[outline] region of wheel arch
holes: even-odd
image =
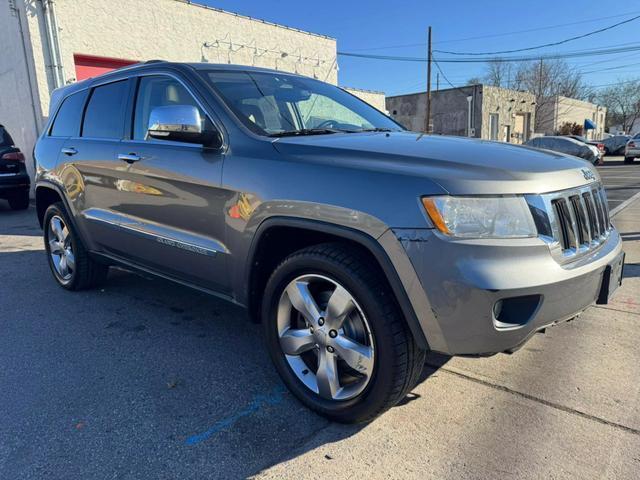
[[[307,246],[334,241],[348,243],[358,247],[372,259],[385,277],[416,341],[421,348],[428,349],[428,343],[415,311],[401,282],[400,278],[389,257],[381,245],[372,236],[352,228],[316,220],[286,217],[271,217],[260,224],[256,231],[248,253],[244,277],[246,297],[244,303],[248,308],[251,317],[255,322],[260,322],[261,293],[270,275],[280,262],[291,253]]]

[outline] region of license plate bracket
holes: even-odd
[[[614,262],[606,266],[603,274],[601,286],[598,297],[595,304],[608,304],[616,289],[622,284],[622,280],[624,267],[625,252],[621,252]]]

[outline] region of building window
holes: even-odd
[[[499,131],[499,114],[495,113],[491,113],[489,116],[489,124],[490,140],[498,141]]]

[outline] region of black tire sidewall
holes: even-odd
[[[370,412],[383,409],[393,388],[394,378],[395,348],[393,342],[393,333],[383,314],[383,310],[376,295],[388,295],[383,291],[374,292],[342,266],[318,255],[309,254],[297,256],[287,260],[276,269],[266,286],[262,311],[263,324],[268,351],[279,373],[293,394],[306,405],[324,415],[341,422],[357,422],[371,417]],[[303,274],[317,274],[325,276],[339,283],[351,293],[367,318],[373,339],[375,356],[373,376],[364,391],[355,398],[343,401],[333,401],[324,399],[307,388],[292,371],[281,350],[277,330],[277,307],[281,294],[290,281]]]
[[[73,290],[78,280],[78,266],[79,262],[78,255],[79,253],[77,237],[72,225],[63,207],[58,202],[48,207],[45,213],[43,224],[43,234],[48,264],[54,277],[59,285],[66,289]],[[49,241],[49,223],[54,216],[58,216],[62,218],[69,232],[72,250],[76,259],[76,267],[73,271],[70,279],[66,281],[60,277],[53,263],[50,252]]]

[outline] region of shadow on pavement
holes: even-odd
[[[261,326],[250,323],[243,310],[208,295],[162,280],[145,278],[119,269],[112,269],[105,287],[93,291],[68,292],[54,284],[42,251],[23,251],[0,254],[0,276],[12,276],[11,284],[0,284],[0,301],[9,307],[0,311],[0,362],[1,366],[0,423],[7,439],[0,451],[0,465],[5,464],[8,477],[49,472],[52,476],[91,477],[96,473],[107,476],[194,478],[238,478],[252,475],[327,443],[338,442],[368,426],[334,424],[304,408],[283,386],[262,343]],[[422,382],[436,370],[430,365],[420,378]],[[420,397],[416,394],[409,394],[401,406]]]

